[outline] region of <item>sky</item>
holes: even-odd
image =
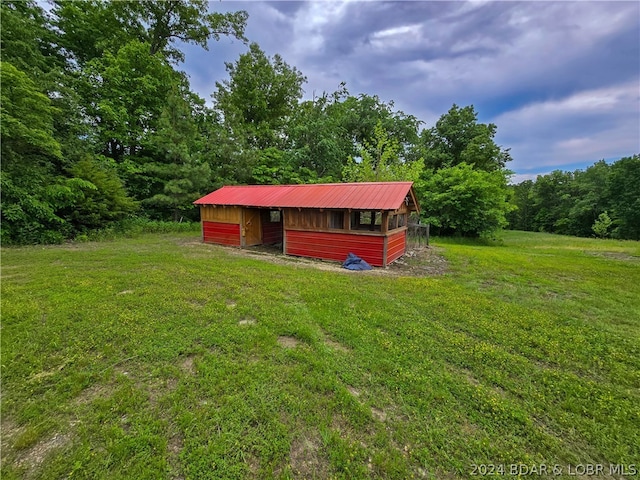
[[[585,168],[601,159],[610,161],[640,153],[640,1],[539,1],[535,2],[487,1],[339,1],[271,1],[210,1],[209,10],[221,12],[244,10],[249,13],[246,35],[250,42],[256,42],[271,58],[276,53],[306,76],[305,99],[336,91],[343,81],[351,94],[377,95],[385,102],[393,101],[395,109],[418,117],[428,129],[455,104],[461,107],[474,104],[480,122],[497,124],[496,143],[510,149],[513,160],[508,165],[515,183],[558,169],[571,171]],[[237,39],[224,38],[209,43],[209,51],[190,45],[181,46],[187,57],[181,68],[189,75],[192,89],[209,102],[218,82],[228,78],[225,62],[235,62],[249,47]]]

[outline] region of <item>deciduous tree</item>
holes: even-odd
[[[217,90],[214,94],[215,108],[219,111],[232,139],[244,140],[250,148],[264,149],[270,147],[283,148],[287,141],[287,126],[303,93],[302,86],[307,79],[294,67],[290,67],[277,53],[273,58],[268,57],[256,43],[252,43],[248,52],[241,55],[235,63],[225,63],[230,78],[221,82],[216,82]]]
[[[209,6],[214,4],[201,0],[174,0],[154,1],[150,0],[105,2],[96,0],[55,0],[53,11],[60,34],[61,45],[82,65],[90,60],[101,57],[107,51],[114,53],[132,40],[148,44],[147,52],[151,55],[161,54],[164,58],[177,62],[185,60],[183,52],[174,45],[177,41],[196,44],[208,50],[208,40],[218,40],[223,36],[232,36],[246,42],[244,32],[248,16],[245,11],[221,13],[217,12],[209,13]]]
[[[434,127],[422,131],[420,141],[426,168],[437,170],[441,168],[451,167],[463,162],[479,170],[492,171],[503,169],[511,158],[508,149],[504,149],[497,145],[494,140],[497,129],[496,125],[491,123],[487,124],[479,123],[477,113],[472,105],[461,108],[454,104],[448,112],[441,116]]]
[[[609,181],[609,193],[611,214],[614,219],[614,227],[613,235],[619,238],[640,240],[640,155],[635,155],[623,158],[615,162],[611,167],[611,175]]]
[[[418,187],[422,210],[421,214],[425,221],[435,226],[439,234],[445,235],[478,236],[490,234],[507,225],[506,215],[513,207],[508,202],[507,176],[502,170],[486,171],[475,169],[470,165],[463,162],[452,167],[442,168],[429,175]]]
[[[365,140],[360,149],[360,159],[350,158],[343,170],[343,180],[353,182],[380,181],[418,181],[423,168],[423,160],[407,161],[401,157],[402,150],[398,141],[389,137],[380,120],[374,130],[374,137],[372,142]]]
[[[148,55],[149,45],[138,41],[130,41],[114,54],[107,52],[100,58],[92,59],[83,70],[81,90],[87,100],[87,114],[93,122],[95,136],[102,147],[102,153],[121,162],[125,155],[135,155],[147,134],[154,131],[172,85],[179,83],[182,77],[161,57]]]

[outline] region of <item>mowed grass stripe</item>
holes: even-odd
[[[227,248],[201,244],[194,234],[149,235],[109,242],[50,247],[2,249],[2,478],[469,478],[472,463],[515,464],[635,463],[640,455],[640,249],[637,242],[603,241],[507,231],[502,241],[485,243],[436,239],[450,265],[445,275],[422,278],[356,274],[249,258]]]

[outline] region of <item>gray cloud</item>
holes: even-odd
[[[246,9],[250,15],[246,34],[270,55],[277,53],[307,76],[306,95],[335,90],[344,80],[351,93],[377,94],[385,101],[394,100],[396,107],[432,125],[452,104],[475,105],[481,121],[497,123],[499,143],[511,147],[515,158],[511,167],[524,173],[583,162],[585,166],[601,158],[613,158],[640,152],[640,101],[636,94],[640,88],[640,5],[636,2],[452,2],[433,1],[377,2],[212,2],[211,8],[229,10]],[[206,98],[215,90],[215,82],[227,77],[223,61],[234,61],[247,47],[238,42],[226,39],[211,45],[210,53],[188,47],[185,69],[190,74],[193,88]]]

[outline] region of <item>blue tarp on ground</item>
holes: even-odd
[[[349,253],[346,259],[342,264],[343,268],[351,270],[372,270],[372,268],[367,262],[356,255],[352,253]]]

